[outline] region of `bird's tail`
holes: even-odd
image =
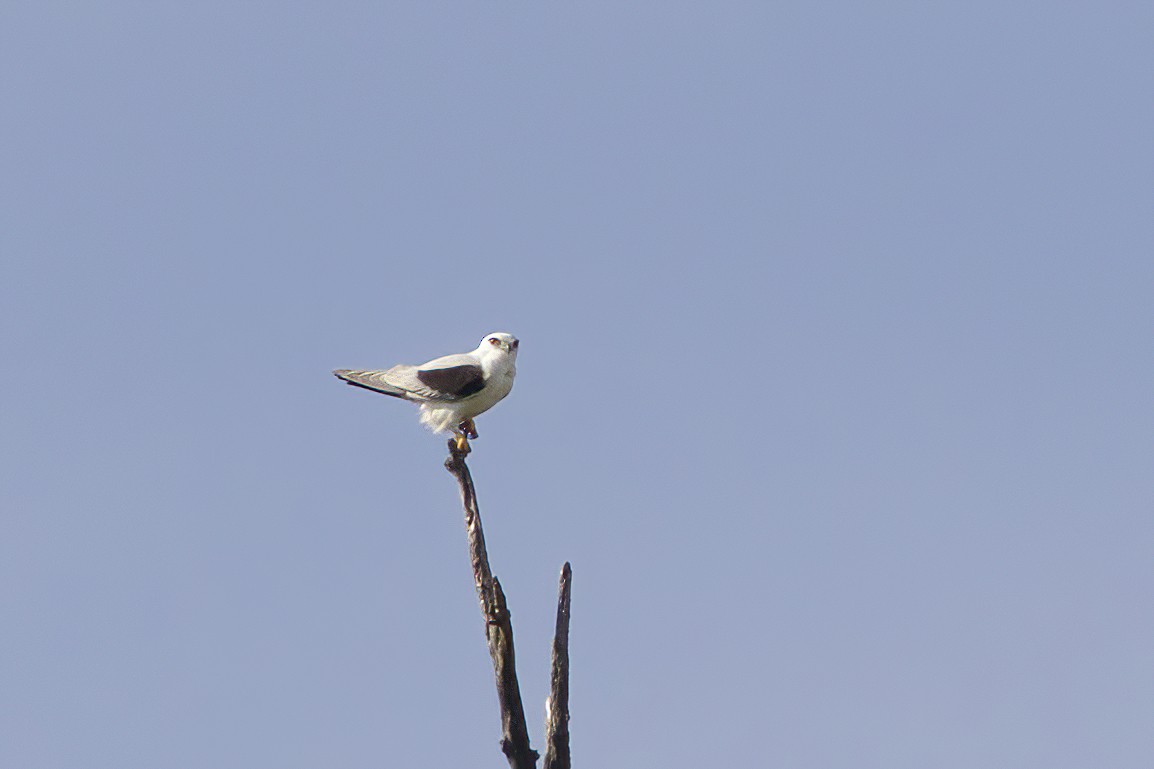
[[[349,370],[339,369],[331,372],[336,376],[349,384],[398,398],[405,398],[408,393],[404,390],[388,383],[384,378],[387,373],[386,371],[362,370]]]

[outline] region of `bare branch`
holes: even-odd
[[[570,769],[569,722],[569,666],[568,643],[570,614],[571,566],[566,561],[561,571],[555,633],[552,652],[551,692],[546,708],[546,750],[543,769]]]
[[[445,462],[445,468],[456,477],[460,487],[469,544],[470,555],[481,612],[485,620],[488,646],[494,668],[503,730],[501,747],[512,769],[535,769],[538,754],[530,745],[515,666],[515,657],[511,621],[504,595],[499,582],[491,573],[474,486],[463,454],[458,450],[454,441],[449,441],[450,456]]]

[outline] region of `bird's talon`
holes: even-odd
[[[457,452],[463,455],[466,455],[470,453],[471,449],[469,445],[467,437],[465,435],[457,434],[454,438],[455,447]]]

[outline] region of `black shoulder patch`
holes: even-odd
[[[425,370],[419,370],[416,375],[423,384],[435,390],[458,397],[466,397],[476,393],[482,389],[484,385],[482,370],[479,366],[471,365]]]

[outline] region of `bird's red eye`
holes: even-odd
[[[496,338],[492,338],[488,341],[493,345],[499,345],[500,341]]]

